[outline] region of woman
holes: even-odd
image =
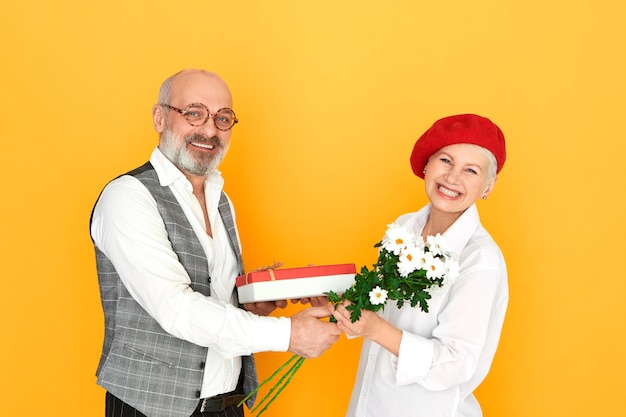
[[[487,375],[497,347],[508,301],[508,289],[506,265],[499,247],[480,223],[476,205],[477,199],[486,199],[493,189],[506,157],[504,136],[498,127],[486,118],[470,114],[463,114],[440,119],[418,139],[411,156],[412,171],[425,181],[425,190],[430,203],[417,212],[400,216],[395,222],[411,230],[418,236],[442,234],[452,252],[459,260],[460,277],[452,284],[431,292],[428,314],[407,304],[400,308],[391,300],[380,314],[364,310],[359,321],[352,323],[348,312],[342,305],[333,311],[339,326],[347,335],[364,337],[358,372],[347,415],[357,417],[419,416],[424,417],[468,417],[481,416],[482,412],[473,392]]]

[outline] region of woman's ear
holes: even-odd
[[[494,178],[489,181],[486,188],[481,197],[482,197],[483,200],[486,199],[488,195],[492,192],[494,187],[497,180],[497,176],[494,177]]]
[[[162,106],[155,104],[152,109],[153,126],[156,132],[160,134],[164,131],[165,127],[165,115]]]

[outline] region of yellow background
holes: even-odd
[[[0,415],[103,416],[104,391],[95,385],[94,374],[102,343],[103,323],[88,224],[90,209],[105,181],[146,161],[158,138],[151,128],[150,109],[162,79],[185,67],[201,67],[219,72],[232,88],[240,124],[235,127],[230,152],[223,166],[227,190],[236,206],[246,265],[251,269],[279,260],[287,266],[354,262],[359,267],[374,262],[375,248],[388,222],[425,204],[421,180],[411,174],[408,159],[414,140],[439,117],[468,111],[488,116],[500,126],[507,137],[508,159],[493,195],[479,206],[484,224],[500,244],[509,266],[511,301],[499,349],[491,373],[476,393],[487,416],[621,416],[624,411],[626,356],[625,250],[626,32],[626,4],[621,0],[434,1],[430,0],[211,1],[115,0],[3,1],[0,7],[0,96],[1,180]],[[344,416],[352,385],[360,342],[343,339],[321,358],[309,361],[267,415]],[[289,354],[258,354],[261,377],[267,376]]]

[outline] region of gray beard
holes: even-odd
[[[182,171],[198,176],[204,176],[215,170],[219,166],[223,159],[227,150],[222,143],[217,137],[208,138],[198,134],[194,134],[183,138],[184,143],[180,146],[177,146],[177,138],[172,131],[167,128],[162,132],[159,148],[166,157],[176,166]],[[199,157],[194,157],[188,150],[186,145],[191,141],[209,143],[214,145],[217,150],[217,154],[206,154]]]

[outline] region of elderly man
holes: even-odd
[[[152,109],[154,127],[159,135],[159,143],[146,164],[111,181],[103,190],[92,212],[91,234],[95,247],[101,298],[105,319],[105,334],[102,354],[97,371],[97,383],[106,389],[106,417],[145,416],[155,417],[176,416],[243,416],[243,409],[236,404],[258,384],[252,353],[263,351],[288,351],[306,357],[316,357],[332,345],[341,333],[335,324],[318,320],[330,314],[319,300],[309,300],[314,305],[289,318],[266,316],[277,307],[284,307],[286,302],[248,304],[240,309],[235,292],[235,277],[244,272],[238,235],[230,200],[222,190],[223,180],[217,168],[227,152],[233,127],[237,122],[230,91],[225,82],[215,74],[201,70],[184,70],[170,77],[161,86],[158,103]]]

